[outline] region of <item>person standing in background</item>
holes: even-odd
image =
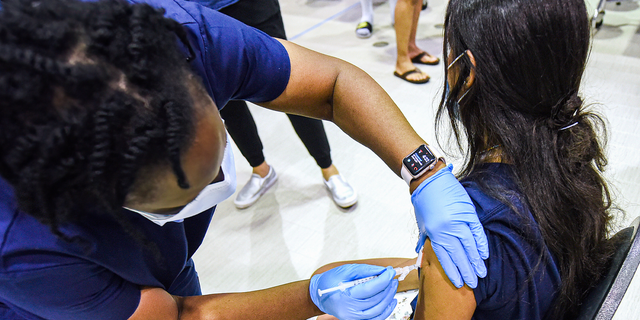
[[[423,4],[421,0],[398,0],[395,9],[395,26],[397,49],[397,57],[394,74],[395,76],[411,83],[420,84],[428,82],[430,78],[428,74],[423,72],[415,66],[415,64],[436,65],[439,63],[440,59],[419,48],[416,43],[416,34],[421,8]]]
[[[267,163],[263,151],[263,146],[253,117],[245,101],[239,100],[232,100],[220,111],[227,130],[242,154],[252,167],[252,174],[249,181],[239,192],[234,202],[237,208],[243,209],[252,205],[277,181],[277,174],[273,167]],[[341,174],[333,163],[330,152],[330,147],[322,121],[296,115],[287,114],[292,126],[312,157],[320,168],[325,185],[331,194],[333,200],[339,207],[346,208],[353,206],[357,201],[357,193]],[[238,0],[234,1],[214,0],[190,0],[214,9],[239,21],[260,30],[273,37],[287,40],[278,0]]]

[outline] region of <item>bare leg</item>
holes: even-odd
[[[324,180],[328,182],[329,178],[335,175],[339,174],[339,172],[335,166],[335,165],[332,164],[330,167],[326,168],[321,168],[321,170]]]
[[[414,10],[413,23],[408,45],[408,53],[410,58],[413,58],[426,51],[419,48],[416,43],[417,26],[422,6],[422,1],[417,1]],[[422,57],[421,60],[424,63],[436,63],[440,60],[438,58],[427,53],[427,54]]]
[[[397,48],[397,59],[395,68],[397,73],[403,74],[417,67],[411,62],[411,58],[409,50],[411,41],[415,47],[415,35],[417,28],[417,18],[419,16],[421,5],[421,0],[398,0],[395,9],[395,25]],[[407,79],[416,81],[430,78],[427,73],[421,72],[408,75]]]
[[[266,177],[269,172],[270,168],[270,166],[264,160],[264,162],[257,166],[252,168],[252,173],[257,174],[262,178]]]

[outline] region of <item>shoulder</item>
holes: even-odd
[[[462,182],[473,201],[489,242],[490,257],[485,262],[488,272],[486,277],[480,280],[474,292],[478,305],[475,316],[476,319],[514,318],[521,319],[541,319],[554,299],[554,293],[560,285],[559,271],[553,259],[543,259],[551,256],[542,237],[537,223],[525,204],[524,198],[513,182],[509,167],[505,165],[491,165],[483,167],[481,171]],[[490,195],[497,193],[486,191],[488,186],[498,191],[500,198]]]
[[[281,94],[288,84],[291,68],[288,52],[280,42],[261,31],[246,25],[215,10],[192,1],[180,0],[129,0],[133,2],[143,2],[166,10],[165,16],[181,23],[186,29],[196,56],[191,62],[193,70],[199,75],[205,88],[220,110],[231,99],[247,100],[253,102],[264,102],[273,100]]]
[[[63,241],[51,234],[49,228],[39,223],[33,218],[17,210],[1,210],[0,215],[0,231],[3,235],[0,254],[0,309],[3,309],[2,305],[25,318],[86,319],[104,319],[108,317],[125,319],[133,313],[139,301],[139,288],[94,262],[76,255],[63,245]],[[2,199],[2,205],[8,203]]]
[[[474,203],[480,221],[484,224],[494,219],[505,218],[512,218],[510,205],[521,208],[521,196],[512,180],[509,166],[504,164],[490,164],[481,166],[469,175],[460,181]],[[498,191],[504,199],[498,199],[495,195],[490,193],[488,188]]]

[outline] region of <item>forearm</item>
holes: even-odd
[[[289,84],[281,96],[270,102],[260,104],[268,108],[295,114],[333,121],[347,134],[376,153],[398,176],[400,172],[402,159],[425,141],[418,135],[386,92],[370,76],[360,69],[344,61],[306,49],[289,42],[281,41],[289,54],[291,65],[291,72]]]
[[[295,319],[303,320],[323,313],[313,304],[309,295],[309,280],[304,280],[267,289],[243,293],[216,294],[177,298],[181,320],[210,319]]]

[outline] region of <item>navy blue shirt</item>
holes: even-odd
[[[509,165],[501,164],[487,164],[467,178],[461,181],[475,205],[479,219],[483,226],[488,239],[490,256],[485,262],[488,270],[486,278],[479,279],[478,286],[473,290],[477,304],[473,319],[477,320],[492,319],[512,319],[527,320],[542,319],[550,308],[561,285],[559,271],[549,251],[543,242],[537,223],[521,200],[520,193],[512,180]],[[501,186],[503,195],[507,195],[509,202],[521,213],[516,213],[507,205],[486,194],[481,187],[482,183],[491,186]],[[543,251],[550,259],[543,260],[536,268]]]
[[[137,214],[122,209],[135,228],[141,231],[148,240],[156,245],[161,257],[157,259],[149,250],[140,246],[111,216],[87,211],[88,221],[59,227],[68,238],[79,237],[87,241],[83,244],[65,242],[52,235],[48,228],[18,209],[12,187],[0,178],[0,295],[0,319],[127,319],[135,310],[139,302],[140,286],[160,287],[175,295],[185,296],[201,294],[198,278],[191,257],[202,242],[214,211],[208,210],[181,223],[169,223],[161,227]],[[243,99],[255,102],[274,100],[285,90],[290,74],[290,64],[287,52],[280,43],[263,33],[216,12],[185,0],[131,0],[131,2],[144,2],[166,9],[166,15],[182,23],[187,31],[197,58],[192,62],[193,70],[202,78],[205,86],[219,109],[232,99]]]

